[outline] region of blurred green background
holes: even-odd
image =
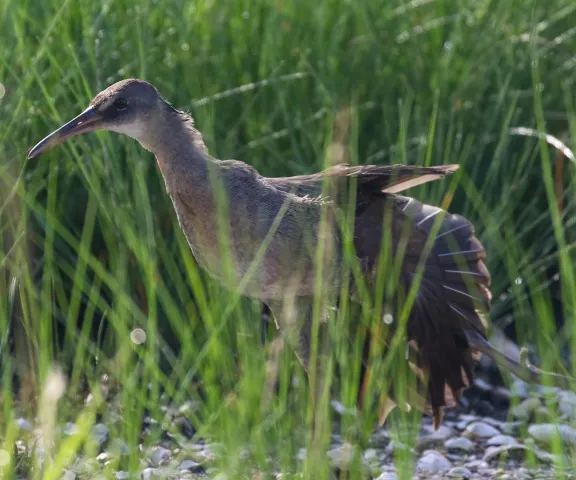
[[[107,133],[87,134],[26,163],[29,147],[82,110],[97,92],[119,79],[138,76],[154,84],[172,105],[191,112],[213,156],[242,159],[267,176],[311,173],[323,168],[327,157],[350,163],[461,164],[463,173],[450,210],[472,219],[486,248],[493,279],[493,321],[521,344],[531,344],[544,366],[570,365],[576,314],[572,244],[576,240],[574,162],[534,133],[552,134],[571,148],[576,130],[576,4],[570,0],[412,0],[331,0],[171,1],[4,0],[0,6],[0,314],[0,441],[8,445],[15,436],[10,421],[26,411],[40,411],[42,387],[58,367],[67,379],[66,394],[51,417],[55,422],[78,421],[86,434],[75,444],[57,437],[51,451],[60,468],[83,449],[90,424],[116,411],[108,402],[115,397],[124,419],[116,426],[129,444],[138,445],[142,418],[151,411],[163,419],[161,393],[176,397],[175,404],[193,399],[190,417],[201,435],[225,443],[229,453],[224,470],[244,471],[239,451],[246,447],[257,464],[273,449],[281,467],[295,472],[294,457],[300,447],[307,394],[302,382],[294,387],[291,376],[305,380],[289,352],[283,352],[280,388],[271,413],[264,417],[258,408],[262,386],[264,349],[260,347],[260,305],[222,290],[198,269],[178,225],[153,157],[132,140]],[[424,201],[439,202],[449,185],[439,182],[408,192]],[[130,340],[130,333],[139,326],[148,336],[142,345]],[[11,464],[4,473],[13,475],[26,466]],[[91,392],[95,401],[84,405],[84,393]],[[127,460],[132,467],[139,463],[136,453]]]

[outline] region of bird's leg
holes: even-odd
[[[314,448],[321,448],[325,442],[325,438],[329,439],[329,435],[325,435],[324,426],[330,423],[325,421],[323,413],[328,411],[327,404],[330,381],[330,363],[328,330],[324,317],[314,318],[313,298],[305,297],[295,297],[285,302],[271,306],[272,311],[285,340],[290,346],[305,369],[309,381],[313,420],[312,443]]]
[[[267,338],[267,331],[271,313],[270,308],[266,303],[262,303],[261,316],[261,334],[262,344],[265,345]]]
[[[266,410],[270,404],[273,395],[276,389],[279,375],[279,370],[280,356],[285,344],[284,339],[282,335],[277,335],[275,339],[267,345],[267,357],[265,367],[265,381],[264,390],[262,398],[262,406],[263,410]]]

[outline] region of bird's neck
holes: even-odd
[[[166,119],[154,128],[154,134],[147,136],[146,141],[140,141],[143,147],[154,153],[169,191],[173,182],[192,181],[198,186],[207,177],[208,164],[213,161],[209,155],[200,132],[194,128],[194,124],[190,116],[179,112],[166,112]]]

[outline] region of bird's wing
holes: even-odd
[[[474,363],[479,357],[479,350],[468,341],[469,334],[485,339],[485,327],[482,315],[490,310],[490,276],[485,264],[485,249],[475,235],[473,225],[463,217],[448,213],[437,207],[423,204],[415,199],[396,195],[386,195],[370,206],[358,217],[355,230],[355,242],[357,253],[367,268],[377,268],[381,243],[381,224],[390,225],[394,261],[401,255],[401,265],[395,278],[393,273],[389,275],[394,283],[395,293],[386,295],[385,303],[391,306],[391,313],[396,321],[412,286],[416,282],[417,292],[408,320],[406,331],[413,357],[412,366],[427,378],[426,411],[433,414],[435,426],[439,424],[443,407],[456,404],[463,390],[472,384]],[[391,222],[381,221],[382,216],[389,218]]]
[[[352,179],[357,182],[357,191],[361,194],[383,192],[396,193],[421,184],[440,179],[456,171],[460,166],[453,165],[430,167],[424,167],[404,165],[380,166],[376,165],[358,166],[350,166],[341,163],[316,174],[286,177],[265,178],[269,184],[280,190],[293,193],[300,196],[321,196],[323,182],[328,181],[329,191],[345,192],[349,190]]]

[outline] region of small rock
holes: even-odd
[[[397,474],[393,472],[385,472],[376,478],[376,480],[399,480],[399,478]]]
[[[130,455],[130,449],[128,445],[124,440],[117,438],[111,440],[110,444],[107,448],[108,451],[116,455]]]
[[[498,435],[491,438],[487,441],[487,445],[490,446],[513,445],[518,445],[519,443],[514,437],[507,435]]]
[[[492,446],[488,447],[484,456],[483,459],[486,462],[490,462],[491,460],[499,458],[503,453],[509,456],[512,456],[517,459],[523,459],[526,451],[529,449],[524,445],[518,444],[510,445]]]
[[[100,471],[101,467],[95,458],[81,458],[77,465],[75,469],[81,477],[90,477],[96,474],[96,472]]]
[[[183,416],[181,416],[174,419],[173,423],[186,438],[191,439],[196,434],[196,430],[187,418]]]
[[[20,430],[25,431],[32,431],[33,427],[31,423],[29,421],[22,417],[19,418],[15,420],[15,421]]]
[[[116,480],[128,480],[130,477],[130,473],[125,471],[119,470],[121,471],[116,472],[115,476]]]
[[[101,448],[106,444],[110,437],[110,431],[106,425],[102,423],[98,423],[93,426],[91,430],[93,439],[99,446]]]
[[[472,423],[467,427],[465,431],[465,435],[476,438],[488,438],[493,437],[500,434],[500,431],[494,427],[484,422],[477,421]]]
[[[481,421],[487,424],[495,427],[499,429],[501,428],[503,422],[495,418],[491,417],[483,417]]]
[[[545,396],[548,395],[555,395],[559,393],[560,392],[560,388],[559,387],[551,386],[538,385],[537,389],[539,393],[540,393]]]
[[[576,393],[569,391],[559,391],[556,396],[558,404],[558,410],[560,414],[565,418],[573,421],[576,417]]]
[[[438,430],[426,435],[421,436],[418,440],[417,445],[418,450],[422,451],[426,449],[441,445],[449,438],[454,434],[454,430],[446,425],[441,425]]]
[[[461,466],[457,466],[450,469],[446,475],[447,477],[452,478],[468,479],[472,476],[472,472],[468,469],[465,467]]]
[[[523,399],[527,397],[529,392],[528,385],[524,382],[518,379],[515,379],[512,384],[510,390],[510,394],[515,397],[518,397]]]
[[[60,480],[76,480],[77,478],[77,477],[76,473],[66,469],[63,470],[63,474],[60,478]]]
[[[471,461],[466,463],[466,467],[471,470],[478,470],[476,471],[482,470],[488,468],[488,464],[485,461],[481,460],[473,460]]]
[[[454,452],[464,452],[468,453],[474,449],[474,443],[466,437],[455,437],[447,440],[444,444],[447,451]]]
[[[540,399],[533,397],[524,400],[519,404],[512,408],[510,412],[512,416],[520,420],[527,421],[531,418],[535,411],[542,405]]]
[[[542,424],[537,424],[535,425],[531,425],[528,429],[528,433],[537,441],[544,444],[550,444],[555,437],[559,437],[566,443],[570,445],[576,445],[576,430],[568,425]]]
[[[468,414],[462,414],[458,417],[460,421],[464,421],[468,422],[468,424],[476,420],[478,420],[478,417],[474,415]]]
[[[193,401],[194,400],[190,400],[185,402],[177,409],[178,414],[187,416],[192,413],[197,412],[199,407],[199,402]]]
[[[509,405],[511,397],[511,392],[503,386],[498,386],[491,391],[492,398],[495,402],[499,402],[503,405]]]
[[[478,377],[477,376],[474,380],[473,387],[484,393],[487,393],[492,391],[493,387],[492,385],[482,378]]]
[[[455,427],[458,431],[462,431],[466,429],[466,427],[472,422],[467,420],[462,420],[458,422],[457,422],[455,426]]]
[[[534,413],[535,417],[535,421],[538,423],[543,423],[548,422],[550,421],[552,416],[548,408],[543,405],[536,409]]]
[[[356,408],[350,408],[346,407],[340,402],[336,400],[332,400],[331,403],[333,410],[337,413],[342,416],[347,415],[354,416],[358,413],[357,412]]]
[[[433,474],[446,472],[452,467],[452,463],[442,455],[438,452],[434,451],[427,451],[419,460],[417,464],[417,469],[421,472],[425,474]]]
[[[367,448],[364,452],[364,458],[369,461],[373,460],[377,458],[378,454],[377,450],[372,448]]]
[[[181,462],[179,466],[178,465],[178,470],[183,471],[187,471],[193,473],[204,473],[204,469],[201,464],[198,463],[192,460],[187,459]]]
[[[150,457],[151,462],[156,466],[159,466],[168,462],[172,455],[171,451],[161,446],[155,446],[152,450]]]
[[[530,471],[526,468],[522,467],[515,470],[515,476],[517,480],[528,480],[533,478],[533,476]]]
[[[557,463],[555,464],[561,463],[561,459],[560,457],[538,448],[534,448],[534,452],[539,461],[543,463]]]
[[[347,470],[357,454],[361,452],[354,446],[349,443],[343,443],[345,444],[336,447],[326,453],[330,459],[330,463],[332,467],[337,468],[341,470]],[[363,468],[369,471],[369,467],[367,462],[364,457],[361,457]]]
[[[493,405],[490,401],[484,400],[480,400],[474,403],[474,410],[481,416],[486,416],[493,415],[495,411],[495,409]]]
[[[354,456],[356,453],[356,448],[352,445],[348,443],[336,447],[329,451],[328,455],[331,461],[331,465],[335,467],[340,468],[344,467],[345,470],[353,460]]]
[[[75,423],[71,422],[67,422],[64,426],[63,430],[64,434],[69,436],[77,434],[79,430],[77,425]]]
[[[515,422],[506,422],[501,425],[501,429],[504,434],[513,436],[512,435],[516,436],[519,435],[521,427],[523,424],[523,422],[517,421]]]
[[[98,454],[96,458],[97,461],[104,464],[108,461],[110,460],[110,456],[107,452],[103,452],[99,454]]]
[[[154,480],[162,478],[161,472],[159,469],[155,468],[146,468],[142,471],[141,475],[143,480]]]
[[[390,442],[390,437],[387,431],[383,429],[379,429],[372,434],[369,440],[369,446],[376,448],[385,448]]]

